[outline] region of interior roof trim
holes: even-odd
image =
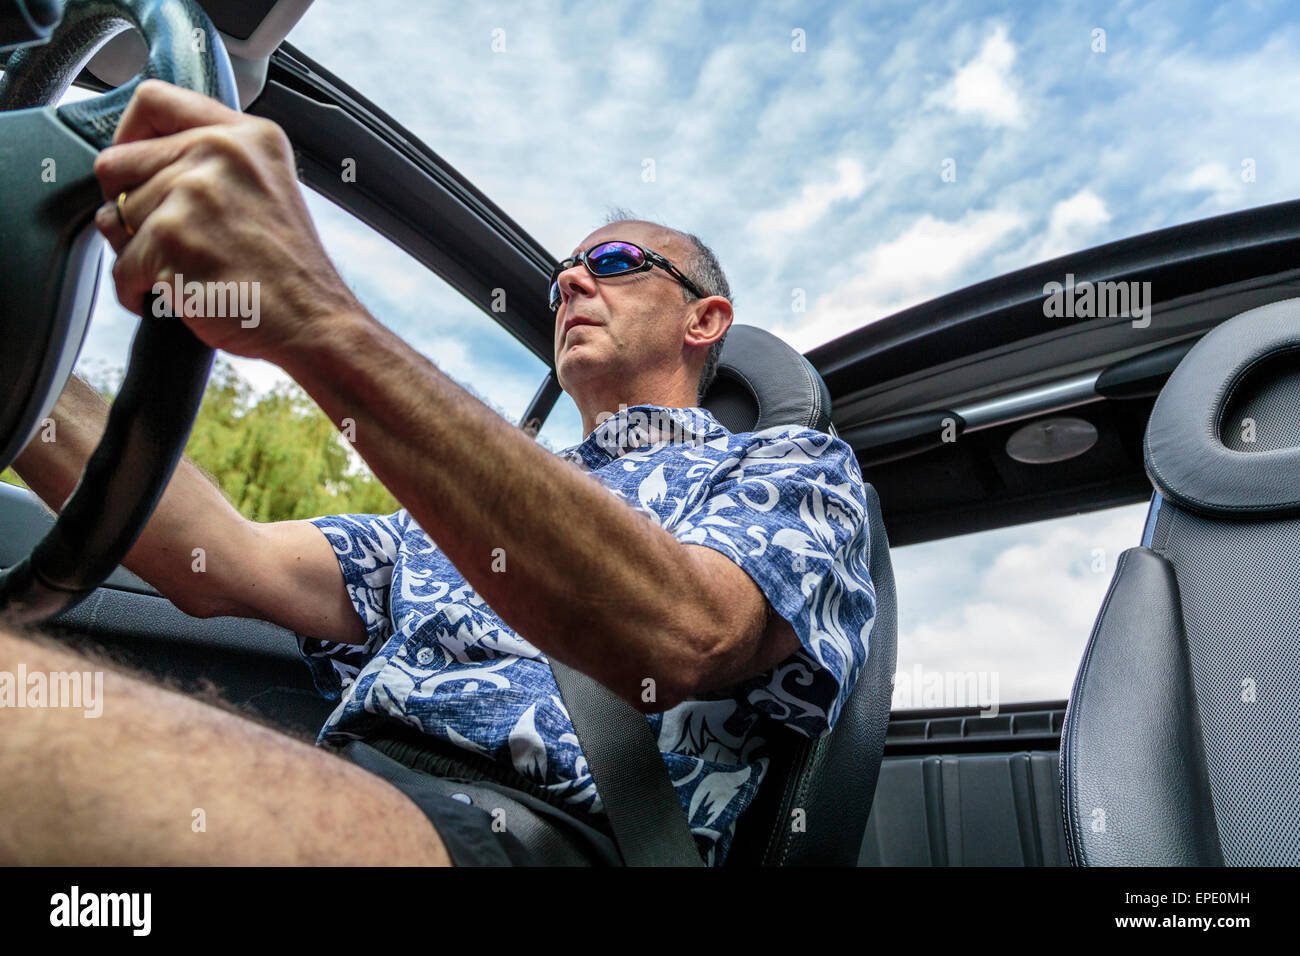
[[[1044,287],[1073,273],[1077,285],[1107,281],[1150,282],[1153,307],[1226,284],[1289,271],[1300,256],[1300,200],[1291,200],[1174,226],[1066,255],[960,289],[873,322],[813,349],[807,354],[837,398],[855,390],[859,382],[893,379],[958,359],[975,351],[1009,345],[1042,332]],[[1096,320],[1081,318],[1061,322],[1062,329]]]

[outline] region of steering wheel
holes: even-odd
[[[98,151],[108,146],[136,86],[149,77],[204,93],[237,110],[238,100],[231,64],[219,34],[195,0],[69,0],[62,21],[45,44],[12,53],[0,83],[0,139],[0,403],[0,469],[6,467],[33,438],[64,388],[82,343],[98,281],[103,243],[91,220],[103,199],[92,169]],[[120,564],[147,523],[182,454],[209,375],[213,354],[179,319],[154,317],[146,301],[122,386],[111,408],[104,434],[53,527],[27,558],[0,574],[0,620],[12,624],[36,624],[83,600]],[[101,43],[131,27],[139,31],[149,49],[146,65],[131,82],[89,100],[53,107]]]

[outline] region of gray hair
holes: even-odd
[[[609,210],[602,225],[608,225],[623,221],[638,221],[649,222],[678,236],[688,244],[690,250],[687,261],[673,263],[707,296],[721,296],[734,305],[734,301],[727,278],[713,250],[696,235],[678,230],[660,223],[642,219],[627,209],[619,207]],[[701,402],[716,378],[718,364],[726,336],[725,334],[709,348],[702,370],[697,391],[697,400]],[[688,303],[694,296],[682,285],[683,300]]]

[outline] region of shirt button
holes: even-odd
[[[424,647],[419,649],[416,655],[417,662],[422,665],[427,665],[432,662],[435,656],[434,651],[430,648]]]
[[[472,800],[469,795],[462,792],[458,792],[450,794],[450,798],[468,805],[472,805]]]

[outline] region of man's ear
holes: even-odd
[[[693,347],[699,347],[705,350],[724,335],[732,323],[734,315],[731,303],[723,296],[710,296],[695,303],[685,334],[684,344]]]

